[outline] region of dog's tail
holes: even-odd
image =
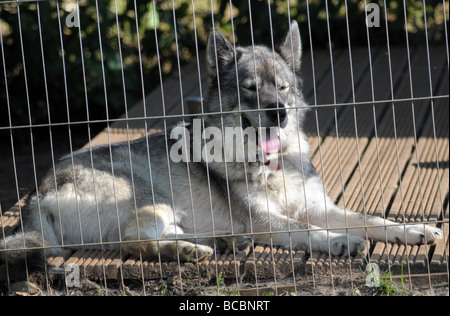
[[[24,205],[21,210],[21,216],[23,220],[21,227],[12,234],[5,237],[0,235],[0,278],[6,267],[9,273],[12,271],[29,271],[37,270],[44,271],[46,268],[46,262],[48,257],[57,255],[62,253],[63,249],[58,246],[58,240],[46,216],[41,217],[38,211],[37,197],[35,192],[31,192],[27,197]]]
[[[28,232],[16,232],[15,234],[8,236],[0,241],[0,279],[5,279],[3,274],[7,274],[14,279],[23,277],[26,272],[37,271],[44,271],[50,269],[46,265],[47,258],[50,256],[60,254],[63,250],[60,248],[47,248],[41,234],[37,231],[32,231]],[[54,271],[55,273],[60,271]]]
[[[43,245],[44,245],[42,238],[38,232],[18,232],[12,235],[11,235],[0,241],[0,264],[6,264],[11,267],[17,268],[22,267],[25,265],[29,268],[34,269],[40,269],[44,261]]]

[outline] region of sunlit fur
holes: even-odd
[[[255,242],[318,251],[347,256],[366,247],[366,238],[411,244],[432,243],[443,236],[439,229],[424,225],[397,225],[387,220],[342,209],[331,201],[309,158],[309,146],[302,131],[302,123],[307,106],[302,95],[302,81],[300,77],[302,47],[298,25],[295,21],[290,26],[290,31],[274,49],[264,46],[236,47],[217,31],[210,32],[207,48],[207,63],[209,78],[204,104],[210,115],[200,116],[202,127],[219,127],[276,128],[280,138],[280,151],[255,162],[173,162],[168,152],[178,140],[169,138],[171,130],[132,142],[108,145],[82,150],[61,158],[42,180],[37,192],[32,194],[23,210],[24,233],[18,232],[0,243],[0,249],[8,248],[8,259],[11,264],[23,257],[23,251],[10,251],[27,247],[37,248],[27,254],[29,258],[41,248],[49,246],[44,255],[57,255],[65,248],[76,248],[83,244],[85,248],[114,249],[121,247],[126,251],[164,260],[175,260],[196,262],[212,255],[216,244],[241,246],[251,239]],[[232,239],[231,233],[241,236]],[[192,134],[192,127],[187,127],[188,132]],[[218,236],[215,244],[212,236]],[[285,116],[278,115],[283,109]]]

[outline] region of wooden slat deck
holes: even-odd
[[[445,231],[445,239],[435,246],[407,246],[378,242],[370,244],[365,254],[371,262],[379,264],[382,269],[390,268],[395,272],[401,263],[409,274],[444,273],[448,280],[449,144],[449,102],[448,63],[444,47],[429,47],[429,66],[426,47],[411,48],[411,70],[409,67],[406,48],[394,47],[388,55],[386,48],[372,48],[370,57],[367,48],[354,48],[350,55],[347,50],[335,50],[331,60],[329,51],[305,52],[303,64],[304,93],[309,103],[318,106],[307,115],[305,130],[312,148],[312,160],[322,178],[331,197],[345,208],[401,222],[436,222]],[[198,264],[150,261],[118,251],[79,250],[63,258],[49,258],[49,264],[58,268],[68,263],[77,263],[84,274],[93,279],[103,278],[160,279],[174,276],[213,279],[221,272],[223,277],[233,279],[270,280],[311,273],[348,273],[349,267],[358,268],[366,263],[362,253],[353,258],[330,258],[325,254],[314,253],[310,255],[302,251],[296,251],[263,245],[256,245],[237,255],[221,255]],[[127,113],[129,120],[116,122],[92,139],[90,145],[136,139],[180,121],[182,113],[189,113],[185,97],[200,95],[199,77],[205,88],[206,73],[202,61],[200,76],[197,63],[186,65],[181,72],[181,85],[177,75],[165,81],[162,88],[157,88]],[[17,205],[1,216],[4,233],[9,234],[19,223],[19,209]],[[431,95],[444,97],[431,99],[420,99]],[[145,114],[150,118],[146,121],[139,119]],[[330,104],[346,104],[342,106],[322,106]],[[169,116],[164,123],[163,114]],[[411,97],[419,99],[411,101]]]

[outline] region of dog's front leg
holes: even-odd
[[[437,228],[423,224],[405,225],[367,214],[363,214],[344,209],[334,204],[330,198],[325,194],[319,178],[311,178],[306,184],[304,188],[305,200],[301,207],[298,208],[295,217],[310,224],[330,229],[330,232],[353,235],[363,238],[369,238],[382,241],[397,242],[404,244],[409,244],[434,243],[444,236],[442,231]]]
[[[284,215],[271,212],[264,215],[260,213],[255,215],[252,221],[252,228],[254,235],[254,239],[257,243],[272,244],[278,245],[286,247],[292,246],[294,248],[307,249],[312,252],[314,251],[326,252],[336,256],[346,256],[350,254],[354,254],[365,249],[366,245],[364,239],[354,236],[331,232],[319,227],[310,225],[290,218]]]
[[[342,227],[348,229],[338,230],[332,230],[335,232],[346,233],[364,238],[366,237],[377,240],[413,245],[426,243],[431,244],[435,243],[444,236],[442,231],[438,228],[423,224],[404,225],[383,218],[370,215],[353,212],[342,208],[333,204],[329,204],[326,211],[324,210],[321,215],[312,219],[312,224],[321,222],[329,228],[335,228]]]

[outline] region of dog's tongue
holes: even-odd
[[[262,149],[264,153],[269,154],[278,152],[280,149],[280,138],[275,131],[271,131],[267,130],[265,140],[260,139],[261,143],[261,149]]]

